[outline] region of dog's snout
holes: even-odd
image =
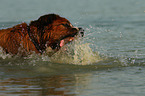
[[[84,34],[84,29],[80,27],[78,28],[79,30],[79,32],[83,38]]]

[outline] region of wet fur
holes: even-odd
[[[48,47],[52,48],[54,50],[58,50],[60,46],[59,45],[60,40],[70,36],[70,37],[76,35],[78,32],[78,30],[72,26],[70,26],[71,24],[68,20],[55,14],[50,14],[42,16],[37,20],[31,22],[29,25],[25,23],[19,24],[11,28],[5,29],[0,30],[0,45],[4,50],[7,53],[16,54],[20,53],[23,55],[31,54],[33,52],[42,54],[46,49]],[[68,26],[63,26],[66,24]]]

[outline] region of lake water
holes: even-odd
[[[1,0],[0,5],[0,29],[5,28],[11,27],[22,22],[28,23],[32,20],[36,20],[40,16],[51,13],[55,13],[61,16],[67,18],[75,26],[83,27],[85,30],[85,37],[78,40],[64,47],[68,48],[67,52],[61,51],[61,50],[51,57],[46,56],[48,55],[38,56],[36,53],[26,57],[22,57],[16,56],[13,57],[9,54],[5,54],[1,49],[0,54],[0,96],[144,96],[145,92],[145,45],[145,0]]]

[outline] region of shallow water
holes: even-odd
[[[135,1],[137,0],[119,0],[121,1],[113,0],[50,0],[41,0],[43,1],[35,0],[22,0],[24,1],[16,0],[11,1],[5,0],[1,0],[0,7],[0,29],[5,28],[11,27],[22,22],[28,23],[32,20],[36,19],[40,16],[44,14],[52,13],[56,13],[70,20],[71,23],[75,26],[83,27],[85,30],[85,36],[68,45],[63,48],[58,52],[51,57],[47,57],[47,53],[41,56],[34,54],[30,55],[26,57],[12,56],[9,54],[5,54],[0,48],[0,96],[143,96],[145,93],[145,76],[144,78],[145,70],[145,49],[144,45],[145,41],[145,22],[144,18],[145,14],[145,1],[143,0]],[[62,49],[67,49],[66,52]]]

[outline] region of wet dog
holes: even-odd
[[[54,14],[49,14],[47,15],[42,16],[37,20],[33,21],[32,20],[28,26],[26,23],[19,24],[11,28],[5,29],[0,30],[0,45],[6,53],[15,54],[21,53],[22,56],[24,56],[28,54],[32,54],[33,52],[42,54],[48,47],[56,52],[57,51],[63,46],[69,42],[73,41],[74,40],[76,35],[81,34],[83,37],[84,32],[83,32],[82,28],[78,28],[73,26],[67,19],[59,16],[60,15]]]

